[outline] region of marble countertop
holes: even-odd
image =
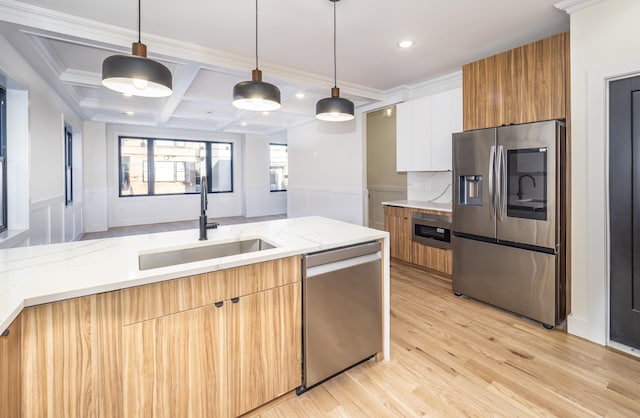
[[[452,212],[452,204],[450,203],[433,202],[413,200],[399,200],[397,201],[392,201],[382,202],[383,205],[396,206],[411,208],[415,208],[419,209],[440,211],[447,212]]]
[[[188,230],[28,247],[0,250],[0,330],[7,328],[24,307],[162,281],[175,278],[265,261],[389,237],[387,232],[320,217],[304,217],[254,223],[224,226],[208,231],[208,241],[198,241],[198,230]],[[277,247],[272,249],[141,271],[138,267],[138,254],[242,240],[259,237]]]

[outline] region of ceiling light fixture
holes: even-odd
[[[400,48],[404,49],[409,48],[414,45],[414,41],[410,40],[404,40],[402,41],[401,41],[396,45]]]
[[[172,94],[172,75],[170,70],[165,66],[157,61],[147,58],[147,46],[140,41],[141,27],[141,0],[138,0],[138,42],[132,43],[132,55],[114,55],[104,59],[102,67],[102,84],[108,88],[127,95],[150,97],[165,97]]]
[[[255,34],[256,51],[255,55],[256,61],[256,67],[252,72],[252,80],[239,82],[233,87],[233,105],[239,109],[257,111],[272,111],[281,108],[280,99],[280,90],[275,85],[268,83],[262,81],[262,71],[258,69],[258,0],[255,0],[256,17]]]
[[[354,103],[347,99],[339,97],[339,89],[337,86],[336,41],[336,2],[341,0],[330,0],[333,4],[333,15],[334,43],[333,47],[334,57],[334,86],[331,90],[331,97],[326,98],[319,100],[316,104],[316,118],[325,121],[332,121],[336,122],[341,121],[348,121],[354,119]]]

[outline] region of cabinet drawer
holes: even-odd
[[[192,309],[213,303],[292,283],[300,280],[300,257],[289,257],[240,267],[197,275],[121,290],[122,324],[126,325],[142,321]]]

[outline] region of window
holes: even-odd
[[[209,193],[233,192],[232,162],[233,144],[225,142],[193,141],[143,138],[119,137],[120,183],[120,196],[166,195],[199,193],[201,170],[208,175]]]
[[[286,191],[288,183],[288,161],[287,144],[270,144],[270,191],[273,192]]]
[[[73,170],[72,153],[72,135],[71,128],[65,125],[64,131],[65,141],[65,205],[70,205],[73,201],[73,187],[72,174]]]
[[[0,232],[5,231],[8,227],[7,200],[7,185],[6,142],[6,91],[0,87]]]

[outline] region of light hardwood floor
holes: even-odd
[[[538,417],[543,416],[578,417],[605,416],[640,417],[640,360],[567,334],[562,330],[546,330],[536,323],[468,298],[456,298],[452,293],[449,280],[394,261],[391,265],[391,361],[378,363],[366,362],[299,396],[286,396],[278,403],[256,412],[251,416],[270,417],[433,417],[472,416]]]

